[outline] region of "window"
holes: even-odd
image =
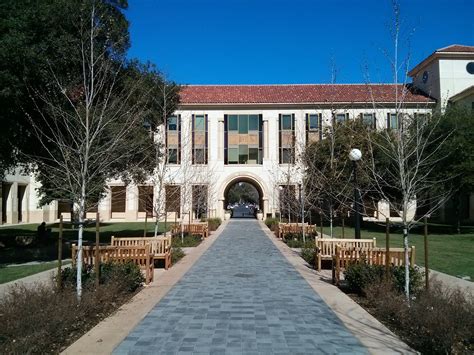
[[[361,118],[362,122],[366,127],[375,129],[376,127],[375,113],[364,113],[362,115],[361,113]]]
[[[195,217],[199,219],[203,217],[206,217],[208,205],[208,185],[192,185],[192,195],[193,213]]]
[[[399,129],[400,124],[399,120],[399,116],[395,113],[388,113],[387,116],[387,128],[396,130]]]
[[[166,148],[167,160],[168,164],[180,164],[181,152],[181,119],[180,114],[176,116],[170,116],[167,121],[166,127]]]
[[[336,113],[335,116],[335,122],[338,123],[343,123],[349,120],[349,114],[347,113]]]
[[[126,187],[124,186],[112,186],[110,187],[111,191],[111,212],[113,213],[117,212],[118,213],[122,213],[126,211]]]
[[[208,129],[208,122],[207,115],[192,115],[192,164],[207,164],[208,160],[208,137],[207,133]]]
[[[225,132],[224,139],[225,139],[224,146],[225,164],[262,164],[263,156],[263,132],[262,115],[253,114],[247,115],[224,115],[224,128]]]
[[[165,202],[165,209],[167,213],[170,212],[175,212],[178,219],[180,214],[181,189],[179,185],[166,185],[165,188],[166,201]]]
[[[139,199],[138,204],[138,212],[145,212],[150,215],[152,215],[153,211],[153,201],[154,197],[153,192],[153,186],[138,186]]]
[[[295,139],[295,118],[294,114],[280,114],[279,117],[279,164],[290,164],[294,163],[295,157],[294,141]]]
[[[319,112],[315,114],[306,114],[306,142],[309,143],[316,142],[322,139],[322,116]]]

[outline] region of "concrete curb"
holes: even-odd
[[[129,302],[124,305],[114,314],[104,320],[97,325],[61,353],[64,354],[110,354],[130,332],[189,270],[221,234],[228,222],[229,221],[223,221],[219,228],[176,264],[166,271],[161,269],[155,271],[155,281],[137,294]]]
[[[367,347],[368,351],[373,354],[418,354],[381,323],[335,286],[330,283],[331,278],[330,273],[325,274],[309,268],[303,259],[283,242],[277,239],[275,235],[269,230],[263,222],[259,223],[267,236],[290,263],[308,283],[312,288],[335,313],[345,325],[363,345]]]

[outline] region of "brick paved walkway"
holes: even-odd
[[[113,354],[170,353],[217,354],[251,353],[286,354],[353,354],[368,353],[363,347],[282,255],[263,232],[256,220],[232,220],[222,234],[193,267],[150,312],[115,350]]]

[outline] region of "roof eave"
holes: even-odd
[[[408,72],[408,75],[412,78],[423,69],[430,64],[436,59],[443,58],[461,59],[468,58],[474,58],[474,52],[440,52],[436,51],[429,56],[424,60]]]

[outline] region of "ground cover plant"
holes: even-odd
[[[0,302],[0,353],[10,354],[37,353],[58,353],[73,342],[98,323],[112,313],[131,298],[140,288],[143,283],[143,277],[138,266],[131,264],[101,264],[101,283],[97,289],[93,288],[95,276],[92,269],[86,269],[83,273],[85,283],[82,297],[79,303],[75,290],[75,280],[76,274],[74,269],[68,268],[63,271],[64,287],[59,289],[52,285],[39,284],[29,287],[22,285],[16,285],[10,288],[8,293]]]
[[[446,287],[438,281],[431,280],[429,291],[423,288],[420,273],[413,270],[410,274],[412,278],[411,293],[412,297],[407,301],[403,292],[404,282],[404,272],[398,268],[392,268],[392,274],[396,277],[386,278],[384,272],[384,267],[370,267],[361,264],[349,266],[346,272],[347,281],[352,291],[357,291],[359,296],[352,295],[354,299],[397,334],[413,348],[423,354],[472,354],[474,350],[474,299],[472,294],[468,294],[456,289]]]

